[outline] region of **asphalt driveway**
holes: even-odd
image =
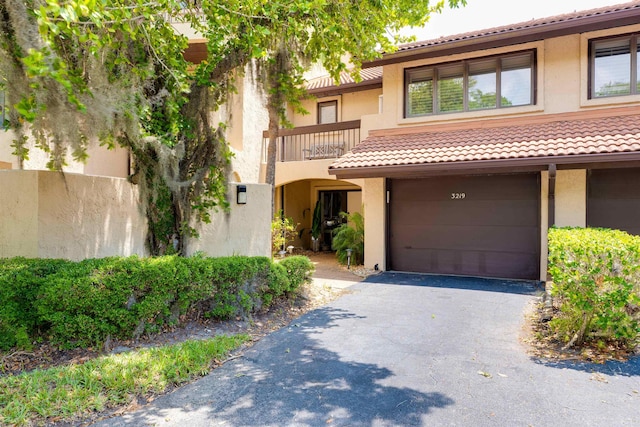
[[[101,426],[428,426],[450,425],[467,426],[609,426],[640,425],[640,358],[630,362],[601,365],[541,361],[530,357],[519,340],[525,308],[538,292],[533,285],[519,282],[386,273],[354,285],[351,293],[298,319],[295,323],[263,339],[239,358],[229,362],[205,378],[165,396],[136,412],[102,422]]]

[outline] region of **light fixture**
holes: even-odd
[[[247,190],[246,185],[237,185],[237,204],[246,204],[247,202]]]
[[[346,248],[347,256],[347,269],[350,269],[351,260],[351,256],[352,256],[353,249],[349,248],[347,250]]]

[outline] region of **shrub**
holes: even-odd
[[[269,291],[264,293],[262,297],[265,304],[269,306],[273,298],[277,298],[283,295],[290,295],[298,289],[302,285],[309,282],[311,274],[314,270],[314,266],[308,258],[303,256],[290,256],[279,261],[273,264],[271,270],[269,271],[268,284]]]
[[[145,332],[153,332],[179,321],[180,315],[188,313],[224,319],[238,315],[247,316],[272,302],[274,298],[289,294],[307,279],[305,273],[313,267],[305,257],[291,257],[276,265],[268,257],[225,257],[221,258],[164,256],[155,258],[115,257],[77,262],[58,260],[16,258],[7,260],[0,259],[0,349],[6,350],[15,346],[28,347],[37,336],[49,337],[55,344],[68,348],[76,346],[101,346],[108,337],[124,339],[137,338]]]
[[[629,348],[635,345],[640,334],[640,237],[630,235],[622,231],[602,229],[564,228],[549,230],[549,270],[553,283],[552,294],[559,305],[561,315],[551,320],[550,326],[569,347],[593,340],[612,341]]]
[[[343,264],[347,264],[348,256],[347,249],[352,249],[351,263],[355,265],[363,264],[364,260],[364,219],[361,213],[355,212],[352,214],[341,213],[341,216],[347,218],[347,223],[342,224],[333,231],[332,249],[336,250],[336,254],[339,262]]]
[[[59,260],[37,260],[22,258],[14,258],[12,259],[0,259],[0,350],[7,350],[15,346],[24,349],[29,349],[31,345],[30,335],[38,328],[39,322],[34,303],[48,277],[71,263],[69,261]]]
[[[273,248],[272,249],[274,254],[282,250],[286,250],[287,244],[293,241],[296,235],[296,230],[299,224],[295,224],[291,217],[285,217],[281,209],[271,224],[272,244]]]

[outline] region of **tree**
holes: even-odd
[[[285,103],[300,109],[304,68],[311,62],[321,62],[334,78],[353,64],[355,77],[361,62],[378,57],[382,51],[392,51],[399,38],[387,36],[408,25],[424,25],[430,13],[442,10],[445,0],[432,4],[407,0],[369,0],[354,2],[335,0],[294,0],[287,2],[259,0],[23,0],[0,0],[0,81],[4,81],[9,105],[9,125],[19,135],[13,145],[15,155],[28,157],[27,136],[31,135],[38,146],[50,154],[49,168],[62,171],[67,155],[78,161],[86,160],[88,144],[98,141],[109,146],[119,144],[131,149],[137,174],[132,179],[140,185],[149,222],[149,247],[155,255],[172,248],[184,254],[187,238],[194,233],[193,220],[208,221],[211,209],[226,208],[226,178],[230,155],[224,136],[225,123],[213,124],[210,111],[218,110],[234,90],[234,81],[250,63],[255,62],[258,80],[267,97],[272,141],[269,147],[268,182],[274,184],[275,170],[274,136],[285,118]],[[188,41],[174,31],[168,18],[186,21],[207,40],[207,59],[194,67],[181,56]],[[450,7],[467,3],[463,0],[449,0]],[[344,54],[351,54],[351,64],[343,63]]]

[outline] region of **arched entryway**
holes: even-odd
[[[315,206],[318,202],[320,213],[320,237],[318,245],[319,250],[331,250],[332,231],[344,221],[340,216],[341,212],[351,213],[362,212],[362,194],[361,187],[351,182],[337,180],[315,179],[307,179],[292,182],[276,187],[276,197],[275,204],[276,212],[282,210],[284,215],[293,219],[294,223],[298,224],[297,237],[291,244],[298,248],[309,249],[313,248],[311,232],[313,226]]]

